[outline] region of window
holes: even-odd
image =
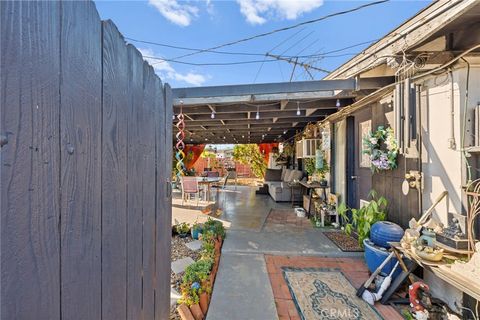
[[[371,131],[371,120],[366,120],[368,121],[360,122],[359,125],[359,135],[358,133],[359,140],[358,142],[359,148],[358,148],[360,153],[359,156],[360,161],[359,162],[359,167],[365,168],[369,168],[371,165],[371,163],[369,155],[364,153],[365,148],[364,145],[363,141],[364,137],[368,136]]]

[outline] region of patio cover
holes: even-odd
[[[205,143],[254,143],[279,142],[287,140],[309,123],[318,121],[371,92],[393,82],[394,77],[375,77],[338,80],[327,80],[292,82],[239,85],[176,88],[172,90],[174,110],[176,116],[182,107],[185,117],[186,143],[200,144]],[[258,111],[259,118],[255,119]],[[173,134],[177,132],[176,126]]]

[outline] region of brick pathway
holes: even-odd
[[[283,276],[281,267],[293,267],[306,268],[308,267],[319,268],[323,267],[328,268],[340,268],[344,274],[356,288],[360,287],[368,277],[368,270],[362,259],[350,258],[329,258],[315,257],[293,256],[279,256],[265,255],[266,264],[269,277],[272,288],[278,315],[280,320],[295,320],[300,318],[290,293],[286,282]],[[384,318],[390,320],[400,320],[404,318],[397,313],[393,307],[389,306],[385,306],[378,303],[374,306]]]

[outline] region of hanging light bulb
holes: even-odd
[[[257,110],[255,118],[257,120],[259,120],[260,116],[259,115],[259,106],[257,106]]]
[[[215,117],[215,113],[213,110],[211,113],[211,119],[214,119]]]
[[[297,108],[296,115],[299,116],[301,115],[301,112],[299,107],[299,103],[297,100]]]
[[[175,120],[176,117],[174,113],[172,116],[172,120]]]
[[[336,106],[337,108],[341,107],[341,104],[339,99],[337,99],[336,102]]]
[[[283,134],[286,134],[287,132],[287,130],[285,130],[284,129]]]

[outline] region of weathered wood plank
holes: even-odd
[[[1,148],[1,286],[1,319],[60,319],[60,282],[59,251],[60,245],[58,225],[59,221],[59,110],[60,36],[60,3],[51,1],[33,2],[2,1],[0,5],[1,41],[1,125],[0,132],[8,137],[8,143]]]
[[[62,3],[61,56],[61,115],[60,119],[61,141],[61,262],[62,282],[61,287],[62,319],[99,319],[101,315],[101,142],[102,110],[101,100],[102,76],[102,52],[101,23],[93,2],[72,1]]]
[[[155,117],[154,112],[155,108],[156,86],[156,76],[152,67],[146,62],[143,63],[143,84],[144,92],[143,105],[140,111],[141,123],[139,151],[142,157],[142,194],[143,230],[143,315],[145,319],[154,319],[155,309],[155,237],[156,233],[155,216],[155,182],[156,178],[155,145]],[[169,274],[168,270],[164,271]]]
[[[157,113],[156,130],[156,141],[157,173],[156,184],[157,194],[156,227],[157,225],[156,240],[156,299],[155,303],[156,309],[155,319],[160,320],[167,319],[169,315],[170,278],[167,274],[166,270],[170,270],[171,236],[171,201],[169,181],[172,170],[172,131],[171,121],[173,113],[171,87],[166,83],[163,87],[160,80],[158,81],[155,105]]]
[[[127,286],[126,282],[127,210],[127,124],[128,106],[127,85],[128,81],[127,54],[127,49],[122,37],[114,24],[110,21],[104,21],[103,26],[103,121],[102,164],[102,318],[116,320],[125,319],[127,306],[126,291]]]
[[[132,45],[128,45],[128,91],[127,91],[129,107],[128,120],[128,157],[127,164],[128,186],[128,201],[127,260],[127,319],[142,319],[142,279],[143,262],[142,259],[142,236],[143,232],[142,207],[142,155],[138,149],[142,142],[141,139],[140,129],[143,125],[140,115],[143,107],[143,59],[140,53]]]

